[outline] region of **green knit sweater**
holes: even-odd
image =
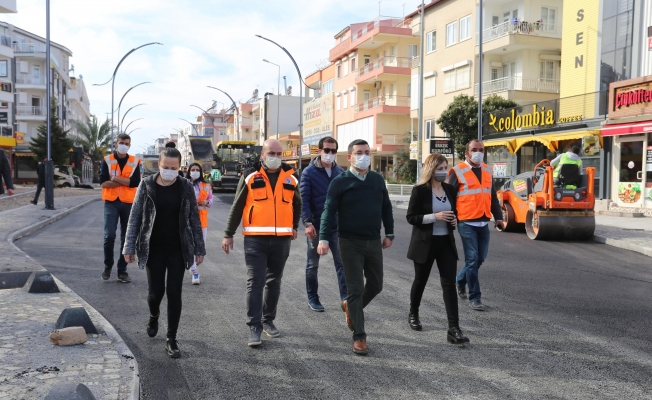
[[[323,213],[322,212],[319,240],[329,240],[331,231],[330,223],[332,214],[337,213],[338,229],[339,237],[350,239],[371,240],[380,239],[381,220],[384,227],[386,235],[392,235],[394,226],[392,207],[383,177],[374,171],[369,171],[364,182],[347,170],[332,181],[329,187]]]

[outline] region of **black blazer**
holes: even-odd
[[[426,185],[416,185],[413,189],[410,199],[406,217],[408,222],[413,225],[407,258],[419,263],[425,263],[429,248],[431,247],[433,223],[425,224],[422,223],[424,215],[433,214],[432,205],[432,189]],[[457,193],[452,186],[446,183],[442,183],[446,195],[451,204],[451,209],[457,216],[456,203],[456,199]],[[450,244],[455,252],[457,258],[459,259],[456,246],[453,231],[456,229],[448,222]]]

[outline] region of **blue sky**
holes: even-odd
[[[52,0],[51,5],[51,39],[72,50],[76,76],[83,75],[88,90],[92,113],[104,120],[111,109],[111,86],[93,87],[92,83],[102,83],[108,80],[121,57],[133,48],[148,42],[161,42],[165,46],[149,46],[135,52],[123,63],[118,73],[115,86],[116,104],[127,89],[140,82],[149,81],[154,83],[136,88],[124,99],[123,112],[133,105],[147,103],[130,112],[124,125],[137,118],[145,118],[132,124],[130,129],[141,128],[133,133],[132,152],[142,152],[141,146],[152,144],[155,138],[168,135],[185,124],[179,117],[192,121],[198,115],[191,103],[207,109],[213,99],[226,104],[229,98],[205,86],[216,86],[226,91],[237,101],[247,101],[254,90],[276,92],[278,68],[261,61],[267,59],[281,66],[281,76],[287,76],[288,86],[299,87],[295,69],[288,57],[277,46],[253,36],[257,34],[268,37],[286,47],[296,60],[304,76],[317,70],[317,65],[327,61],[329,51],[334,45],[334,35],[348,24],[372,20],[379,15],[378,0],[325,0],[319,1],[297,0],[272,1],[170,0]],[[45,0],[17,0],[18,14],[1,14],[0,19],[45,37]],[[411,4],[403,0],[384,0],[380,4],[382,15],[400,17],[416,9],[420,2],[416,0]]]

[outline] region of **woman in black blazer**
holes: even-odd
[[[456,277],[458,256],[453,232],[457,224],[456,213],[456,192],[453,187],[444,182],[448,176],[448,166],[446,158],[442,154],[435,153],[428,156],[423,166],[422,174],[419,184],[414,187],[410,199],[406,219],[413,227],[407,257],[415,263],[415,278],[411,289],[410,302],[409,324],[412,329],[420,331],[422,327],[419,318],[419,307],[434,261],[437,260],[449,328],[447,332],[447,342],[460,345],[470,342],[459,329],[458,306],[456,287]]]

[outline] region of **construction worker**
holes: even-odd
[[[466,144],[465,156],[466,160],[452,168],[449,173],[449,185],[453,186],[457,194],[456,208],[458,221],[458,231],[462,241],[465,259],[465,264],[456,279],[458,296],[462,299],[468,299],[471,308],[478,311],[482,311],[486,309],[481,300],[481,295],[478,272],[488,253],[489,240],[490,236],[488,224],[492,215],[497,227],[504,228],[502,210],[493,187],[492,169],[484,163],[484,146],[482,141],[475,139]],[[466,290],[468,284],[468,297]]]
[[[102,275],[102,280],[109,280],[114,262],[114,245],[118,221],[120,222],[121,233],[120,237],[121,241],[120,249],[124,248],[125,235],[130,212],[141,177],[139,165],[140,161],[133,155],[129,155],[128,151],[130,147],[131,139],[129,135],[122,133],[117,136],[115,144],[115,151],[103,158],[100,175],[100,182],[102,189],[102,199],[104,203],[104,271]],[[125,283],[132,282],[127,272],[127,262],[121,253],[117,264],[118,270],[117,281]]]
[[[244,249],[248,277],[246,295],[247,315],[246,322],[250,329],[249,347],[256,347],[262,344],[261,337],[262,332],[273,338],[281,336],[274,324],[281,287],[281,280],[286,261],[289,255],[291,240],[297,239],[297,230],[301,212],[301,199],[298,182],[294,169],[281,161],[283,149],[281,143],[273,138],[264,142],[260,161],[244,171],[237,188],[235,198],[226,225],[221,248],[228,254],[233,248],[233,236],[241,221],[243,225]]]
[[[185,177],[193,183],[195,194],[197,201],[204,242],[206,242],[207,237],[208,219],[208,209],[213,205],[213,199],[211,185],[205,181],[205,176],[203,176],[201,167],[197,162],[190,165],[188,173]],[[195,262],[190,268],[192,275],[192,285],[200,285],[200,276],[197,270],[197,266]]]
[[[553,176],[555,180],[557,179],[562,165],[567,164],[572,164],[577,165],[579,170],[581,171],[582,161],[579,156],[580,152],[580,146],[572,146],[569,151],[558,156],[551,161],[550,165],[554,167]]]

